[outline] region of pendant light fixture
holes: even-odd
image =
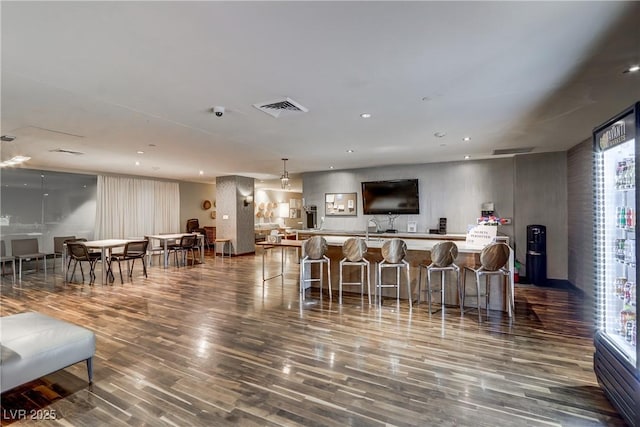
[[[286,168],[286,163],[288,159],[286,158],[282,158],[283,162],[283,173],[280,178],[281,182],[281,188],[283,189],[287,189],[289,185],[289,174]]]

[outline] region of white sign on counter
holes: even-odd
[[[497,226],[489,225],[474,225],[469,227],[466,237],[466,243],[468,247],[473,248],[481,249],[494,241],[496,237],[497,233]]]

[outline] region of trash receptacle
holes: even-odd
[[[527,245],[526,264],[527,278],[529,283],[537,285],[542,285],[546,284],[547,276],[546,234],[546,227],[543,225],[527,225]]]

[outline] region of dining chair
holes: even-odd
[[[27,239],[17,239],[11,241],[12,255],[19,261],[19,279],[22,280],[22,267],[23,261],[36,260],[42,259],[43,260],[45,276],[46,276],[46,260],[47,254],[40,252],[37,238],[31,238]],[[38,264],[36,262],[36,269],[38,268]]]
[[[6,255],[6,250],[5,243],[2,239],[0,242],[0,262],[2,265],[2,277],[5,273],[5,263],[12,263],[12,273],[13,281],[15,284],[16,276],[16,267],[15,262],[16,258],[14,256],[10,256]]]
[[[430,252],[431,261],[429,264],[421,263],[419,266],[418,291],[418,297],[417,302],[420,303],[422,292],[427,292],[428,306],[429,314],[432,314],[431,308],[432,300],[432,293],[441,293],[441,300],[440,311],[445,305],[445,272],[450,271],[456,273],[456,288],[458,296],[458,301],[461,310],[463,309],[462,302],[460,282],[460,267],[454,263],[458,255],[458,247],[454,242],[450,241],[435,243]],[[431,272],[440,272],[441,278],[440,289],[433,289],[431,279]],[[422,283],[422,273],[426,269],[426,289],[423,291],[421,287]]]
[[[138,240],[136,241],[131,241],[126,244],[122,253],[114,254],[110,257],[110,262],[111,266],[114,261],[118,263],[119,271],[122,285],[123,283],[123,279],[121,265],[121,261],[131,261],[131,265],[129,269],[129,278],[132,278],[133,269],[135,264],[135,260],[140,259],[142,263],[144,276],[147,278],[146,258],[147,254],[147,248],[149,241],[147,240]]]
[[[485,308],[487,319],[489,315],[489,310],[490,288],[489,277],[493,276],[497,276],[501,277],[504,285],[506,278],[507,280],[506,286],[507,310],[511,317],[514,306],[513,284],[510,280],[511,276],[511,272],[508,264],[510,253],[510,249],[508,245],[501,242],[492,243],[483,248],[480,254],[480,265],[476,266],[465,266],[463,275],[462,304],[464,308],[464,299],[466,295],[466,280],[467,272],[473,273],[476,281],[476,290],[478,318],[479,322],[481,321],[481,312],[480,299],[485,297]],[[485,277],[485,285],[484,293],[481,293],[481,288],[480,283],[483,276]]]
[[[361,294],[362,299],[364,288],[364,275],[366,271],[369,304],[371,304],[370,270],[370,263],[364,256],[367,252],[367,245],[363,238],[348,238],[344,243],[342,247],[343,258],[339,264],[340,268],[339,277],[339,304],[342,304],[342,298],[343,286],[360,286]],[[360,282],[345,282],[343,276],[343,271],[345,266],[358,266],[360,271]]]
[[[198,233],[204,236],[203,239],[205,239],[204,242],[204,246],[208,246],[209,244],[207,239],[207,235],[206,231],[204,227],[200,227],[198,218],[191,218],[193,219],[188,219],[186,225],[186,232],[189,233]]]
[[[74,240],[77,236],[58,236],[54,237],[53,244],[54,249],[53,256],[54,254],[53,261],[53,271],[55,272],[56,262],[56,258],[58,255],[61,259],[61,262],[65,262],[64,261],[66,254],[63,253],[64,249],[64,245],[65,241],[70,241]],[[62,271],[65,269],[61,267]]]
[[[320,286],[320,297],[322,297],[323,287],[323,265],[327,265],[328,288],[330,300],[332,298],[330,260],[326,255],[328,248],[327,240],[321,236],[314,236],[303,243],[303,252],[304,256],[300,263],[300,286],[301,300],[305,299],[306,284],[309,282],[309,288],[312,282],[319,282]],[[319,278],[312,278],[311,266],[317,263],[320,267]]]
[[[85,279],[82,265],[83,261],[89,263],[90,268],[89,273],[90,280],[89,283],[91,286],[94,282],[96,277],[95,272],[95,266],[101,258],[101,254],[97,252],[89,252],[86,246],[82,242],[76,241],[67,241],[67,249],[69,253],[70,261],[68,262],[74,261],[74,266],[71,275],[71,280],[75,276],[75,272],[79,263],[83,284]],[[65,281],[69,281],[68,277],[65,277]],[[69,272],[69,268],[67,268],[67,276]]]
[[[192,265],[196,264],[195,263],[194,247],[196,244],[198,236],[194,234],[192,235],[186,235],[182,236],[179,243],[175,244],[168,245],[167,249],[170,255],[173,251],[174,255],[174,259],[178,268],[180,266],[178,258],[178,252],[182,253],[181,254],[183,264],[186,265],[187,259],[187,252],[191,252],[192,260]]]
[[[412,307],[412,297],[410,275],[410,263],[405,259],[407,255],[407,245],[402,239],[394,238],[384,242],[381,251],[383,259],[378,265],[378,280],[377,282],[378,304],[382,306],[382,292],[383,288],[396,288],[397,298],[398,305],[400,300],[400,293],[401,277],[400,273],[402,269],[406,269],[406,284],[410,310]],[[396,283],[383,283],[382,272],[386,268],[393,268],[396,272]]]

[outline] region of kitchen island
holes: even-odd
[[[339,263],[342,258],[342,246],[345,240],[351,237],[363,237],[368,247],[366,258],[372,263],[371,274],[372,295],[374,294],[377,277],[376,263],[382,260],[381,249],[384,241],[394,238],[403,239],[407,245],[407,260],[410,264],[411,287],[413,301],[418,299],[419,264],[429,265],[431,261],[430,256],[430,251],[435,244],[445,241],[454,241],[458,247],[458,256],[454,262],[461,268],[461,284],[465,265],[474,266],[479,264],[479,256],[481,249],[467,245],[464,234],[457,234],[393,233],[371,233],[366,237],[367,233],[358,231],[353,232],[337,230],[301,230],[297,232],[299,239],[303,240],[318,235],[326,239],[329,247],[327,255],[331,260],[332,282],[333,291],[338,291],[339,275]],[[507,304],[505,299],[506,291],[500,279],[496,277],[490,278],[491,294],[490,309],[495,310],[507,311]],[[459,305],[455,284],[455,275],[449,272],[446,276],[446,283],[445,300],[447,305]],[[467,273],[467,288],[465,296],[465,307],[476,307],[476,296],[475,279],[472,273]],[[344,282],[359,281],[359,269],[344,269]],[[385,283],[392,282],[394,271],[383,271]],[[384,298],[395,298],[395,289],[383,289]],[[438,273],[432,273],[433,288],[439,288],[440,277]],[[408,298],[406,287],[402,284],[400,298]],[[513,276],[513,250],[511,250],[509,265]],[[423,277],[422,289],[426,288],[426,270],[423,270]],[[508,243],[508,236],[499,236],[496,240]],[[314,268],[313,273],[316,278],[319,273]],[[424,292],[421,301],[426,299]],[[328,288],[325,282],[324,289]]]

